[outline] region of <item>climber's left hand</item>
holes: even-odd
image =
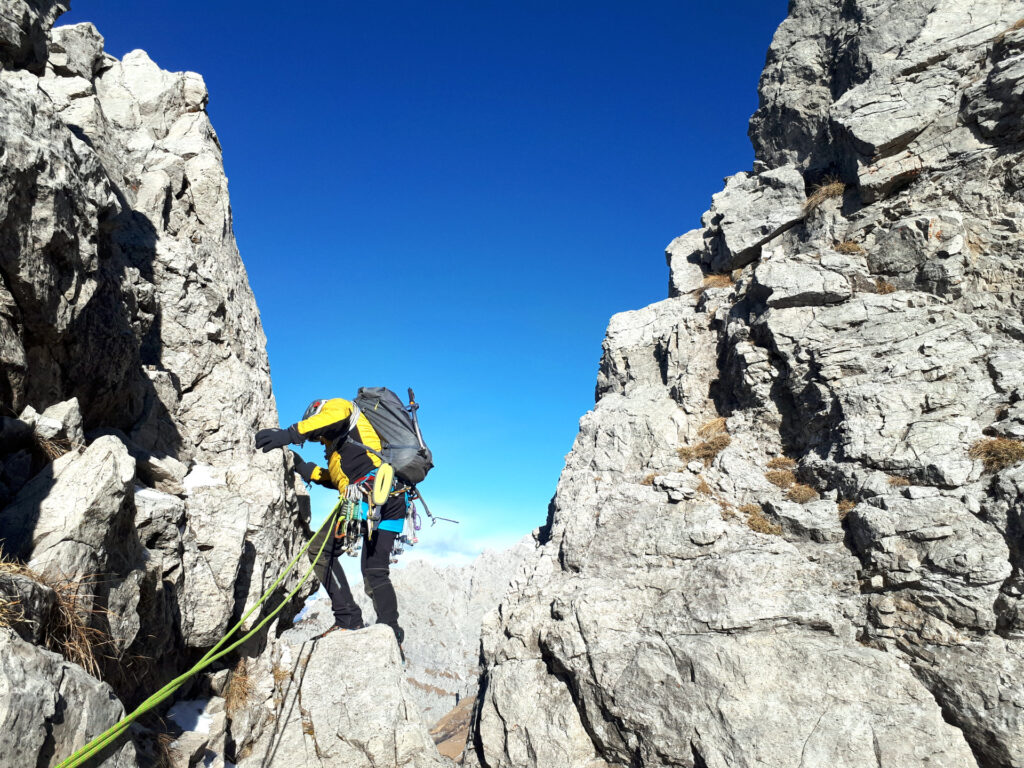
[[[269,428],[260,430],[256,433],[255,440],[256,448],[260,449],[264,452],[268,452],[274,449],[282,447],[292,442],[289,430]]]

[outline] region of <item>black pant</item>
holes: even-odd
[[[393,546],[398,534],[390,531],[376,530],[369,541],[364,536],[361,554],[361,569],[364,580],[364,590],[372,599],[378,623],[386,624],[392,628],[400,643],[405,634],[397,622],[399,617],[396,594],[390,579],[390,559]],[[347,629],[359,629],[363,623],[361,610],[354,600],[340,561],[340,541],[332,536],[327,546],[328,565],[325,587],[330,598],[336,624]]]

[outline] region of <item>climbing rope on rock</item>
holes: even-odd
[[[322,555],[329,536],[324,536],[317,555],[298,583],[280,603],[252,629],[228,646],[223,647],[244,624],[249,617],[265,603],[310,547],[321,531],[327,529],[338,513],[340,503],[327,517],[314,534],[291,560],[287,567],[231,630],[225,635],[189,670],[169,682],[108,730],[96,737],[58,764],[54,768],[78,768],[112,744],[122,736],[133,722],[168,699],[189,679],[233,651],[256,634],[278,615],[295,596],[313,573],[315,565]]]

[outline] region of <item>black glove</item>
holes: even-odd
[[[258,431],[255,437],[255,445],[264,452],[268,452],[274,449],[282,447],[293,442],[289,429],[278,429],[271,428]]]
[[[298,454],[291,450],[294,465],[294,469],[306,483],[312,482],[312,475],[317,465],[315,463],[306,461]]]

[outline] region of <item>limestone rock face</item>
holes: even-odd
[[[329,768],[342,765],[352,768],[440,768],[452,764],[437,753],[412,697],[410,684],[405,680],[393,631],[381,624],[356,632],[333,632],[318,640],[308,626],[286,631],[270,650],[247,669],[249,695],[246,707],[234,713],[238,768]]]
[[[70,604],[86,632],[102,638],[95,670],[129,706],[151,693],[214,642],[271,583],[308,535],[308,513],[282,453],[254,453],[253,431],[278,423],[259,315],[235,244],[220,146],[205,109],[209,95],[199,74],[164,72],[140,50],[119,61],[103,51],[103,38],[91,24],[49,29],[66,4],[41,0],[0,0],[0,398],[0,527],[4,557],[20,562],[0,579],[0,592],[18,604],[10,622],[19,640],[61,650],[54,616]],[[69,662],[56,666],[31,645],[18,672],[28,683],[12,685],[13,666],[0,677],[11,712],[52,702],[48,718],[85,706],[102,684]],[[58,740],[16,737],[24,764],[54,764],[123,711],[115,699],[108,707],[90,706],[81,725],[69,719]],[[118,765],[135,761],[127,750]]]
[[[77,665],[67,662],[58,655],[37,647],[21,639],[9,629],[0,628],[0,751],[6,765],[52,765],[90,739],[100,734],[123,715],[123,708],[110,687],[90,676]],[[134,748],[130,742],[122,745],[99,764],[106,768],[133,768],[137,765]]]
[[[532,536],[527,536],[511,548],[499,551],[486,551],[466,566],[436,567],[425,561],[413,559],[405,566],[391,569],[391,579],[397,594],[401,625],[405,633],[403,649],[406,658],[405,675],[413,698],[426,724],[434,724],[461,701],[477,695],[481,628],[485,615],[497,607],[520,573],[524,561],[534,552],[536,545]],[[301,624],[311,631],[324,631],[334,623],[328,598],[322,597],[311,605]],[[371,601],[358,585],[353,593],[362,610],[364,622],[373,623],[376,619]],[[430,536],[429,530],[420,535]]]
[[[987,437],[1021,438],[1024,389],[1020,220],[1024,212],[1020,133],[1024,6],[1001,0],[968,3],[796,0],[772,43],[750,132],[757,158],[753,170],[729,178],[697,229],[669,245],[670,298],[610,320],[593,409],[585,417],[559,483],[543,545],[527,569],[529,575],[484,623],[482,681],[473,734],[477,763],[488,766],[789,766],[1021,768],[1024,764],[1021,687],[1024,630],[1021,465],[981,461]]]

